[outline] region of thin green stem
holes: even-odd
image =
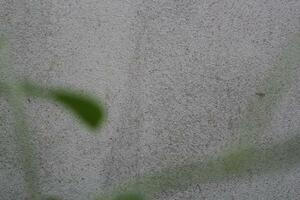
[[[32,142],[31,134],[28,129],[26,123],[24,109],[25,95],[23,89],[20,85],[15,82],[17,80],[8,62],[8,50],[6,41],[0,34],[0,78],[2,79],[0,83],[0,96],[8,97],[8,102],[11,108],[15,122],[15,129],[19,160],[24,174],[24,180],[26,185],[26,189],[28,196],[30,200],[40,200],[41,198],[40,189],[38,184],[39,182],[39,177],[37,171],[37,165],[35,164],[33,156],[34,152]]]
[[[37,171],[37,166],[34,161],[33,155],[34,151],[33,148],[31,135],[27,127],[25,119],[24,108],[24,95],[22,89],[17,86],[12,84],[10,88],[8,97],[10,106],[12,110],[15,121],[15,129],[20,161],[24,175],[24,180],[26,185],[26,189],[29,196],[31,200],[41,200],[40,189],[38,183],[39,177]]]

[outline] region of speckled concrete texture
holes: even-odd
[[[272,68],[277,61],[278,56],[287,45],[291,36],[300,32],[300,0],[294,0],[75,0],[53,0],[49,1],[25,0],[0,0],[0,31],[9,39],[12,68],[20,79],[25,78],[34,80],[41,84],[59,86],[70,86],[98,96],[108,108],[108,120],[105,127],[96,136],[90,133],[58,105],[36,99],[27,99],[27,119],[33,133],[37,159],[40,166],[41,186],[44,193],[58,195],[67,200],[87,199],[95,193],[105,191],[123,181],[174,164],[183,163],[187,160],[200,159],[218,151],[236,137],[242,110],[250,99],[254,96],[257,83],[263,78],[266,71]],[[185,199],[190,200],[213,199],[300,199],[300,167],[271,175],[259,176],[255,174],[243,180],[231,179],[226,182],[194,185],[183,191],[174,191],[162,194],[157,198],[166,200]],[[25,199],[24,186],[16,155],[12,120],[5,101],[1,98],[0,173],[0,200]],[[300,130],[300,80],[298,79],[283,100],[263,138],[266,145],[289,137],[288,130]]]

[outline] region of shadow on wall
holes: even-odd
[[[224,150],[222,154],[212,156],[204,162],[193,162],[185,165],[177,166],[171,166],[158,172],[140,177],[130,182],[124,183],[106,194],[96,195],[95,199],[100,200],[140,200],[153,198],[153,196],[172,189],[182,190],[195,183],[203,183],[220,181],[233,176],[243,178],[253,171],[258,173],[275,172],[279,170],[293,167],[300,163],[300,135],[297,133],[295,137],[283,142],[264,148],[259,148],[257,144],[260,135],[270,123],[270,114],[277,106],[281,99],[289,89],[296,75],[295,70],[299,67],[300,59],[300,34],[297,34],[291,42],[289,47],[283,53],[277,64],[271,70],[266,78],[258,85],[257,92],[257,98],[250,101],[240,122],[240,126],[239,133],[240,137],[237,141],[233,141],[231,146]],[[7,60],[7,53],[5,41],[2,37],[0,40],[0,63],[1,77],[8,77],[8,80],[0,80],[0,94],[8,99],[14,116],[18,146],[20,153],[20,164],[24,170],[24,179],[26,183],[26,190],[29,198],[33,200],[47,199],[49,200],[60,199],[59,197],[49,196],[43,196],[39,187],[38,182],[37,166],[33,158],[34,147],[30,145],[32,133],[27,130],[25,122],[25,117],[23,109],[25,96],[31,96],[41,98],[56,102],[69,110],[83,122],[90,130],[95,130],[102,125],[106,118],[106,111],[102,104],[93,97],[82,95],[75,91],[68,89],[41,87],[36,84],[27,81],[21,82],[15,82],[13,72],[10,72]]]

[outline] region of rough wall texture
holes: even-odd
[[[56,105],[33,99],[28,102],[28,121],[34,134],[34,143],[37,149],[36,157],[40,164],[41,185],[45,193],[57,194],[68,200],[86,199],[90,194],[107,190],[119,182],[163,167],[193,159],[200,159],[219,150],[236,136],[241,113],[249,98],[253,98],[257,82],[263,78],[265,72],[273,66],[278,56],[286,46],[291,35],[300,31],[300,0],[294,0],[99,0],[58,0],[46,1],[24,0],[0,0],[0,30],[8,37],[10,44],[11,62],[19,78],[29,78],[44,84],[72,86],[92,93],[101,98],[108,108],[109,117],[106,125],[97,136],[91,135],[62,109]],[[161,199],[300,199],[300,167],[274,175],[258,176],[254,175],[242,180],[230,180],[225,183],[217,183],[192,186],[185,191],[181,191],[162,194]],[[24,188],[17,160],[11,122],[5,101],[1,99],[0,172],[0,200],[24,199]],[[287,130],[300,128],[300,80],[298,79],[282,102],[273,119],[270,127],[263,137],[266,144],[289,137]]]

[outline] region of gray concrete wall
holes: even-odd
[[[104,191],[129,178],[188,160],[199,159],[218,151],[237,136],[238,121],[248,100],[255,96],[256,83],[264,77],[264,73],[276,63],[278,56],[287,45],[291,36],[300,31],[300,0],[294,0],[103,0],[58,0],[46,1],[24,0],[0,0],[0,31],[6,35],[10,43],[12,67],[19,78],[30,78],[42,84],[71,86],[96,95],[104,101],[108,109],[108,121],[97,137],[91,134],[59,106],[43,101],[32,99],[27,104],[28,121],[34,134],[34,143],[37,149],[36,157],[40,166],[41,185],[44,192],[59,195],[68,200],[86,199],[91,194]],[[161,199],[300,199],[300,167],[271,175],[259,176],[255,174],[243,180],[232,179],[224,183],[199,184],[191,186],[185,191],[178,191],[162,194]],[[0,170],[0,200],[24,199],[24,186],[18,165],[10,115],[5,102],[1,99]],[[300,114],[300,83],[298,79],[283,100],[263,138],[266,145],[289,137],[288,130],[299,130]]]

